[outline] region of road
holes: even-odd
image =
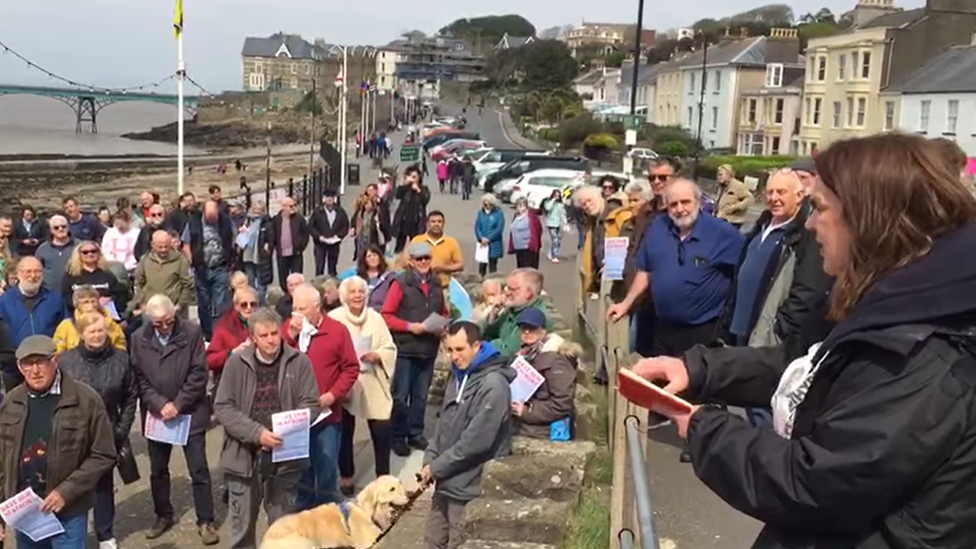
[[[696,477],[690,464],[682,464],[679,460],[681,442],[673,428],[655,431],[649,443],[648,468],[657,529],[661,537],[674,540],[676,549],[726,549],[732,547],[748,547],[754,540],[761,526],[758,522],[736,511],[715,495]],[[545,262],[540,268],[546,276],[546,288],[563,317],[570,320],[574,315],[574,275],[576,240],[575,235],[567,235],[563,243],[563,253],[567,260],[557,264]],[[479,132],[493,146],[498,138],[507,146],[515,145],[500,125],[498,115],[487,110],[480,116],[468,109],[469,127]],[[466,251],[473,248],[471,233],[474,220],[465,215],[459,232],[454,220],[449,220],[449,228],[454,235],[468,237],[461,247]],[[500,266],[501,270],[513,268],[512,262],[507,257]],[[598,318],[590,318],[591,322],[597,322]]]

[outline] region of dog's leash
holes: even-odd
[[[394,527],[401,517],[412,509],[415,503],[419,498],[429,487],[433,485],[433,481],[425,482],[418,472],[415,476],[418,484],[417,488],[407,493],[408,502],[405,506],[395,509],[390,527],[383,531],[377,539],[375,544],[378,544]]]

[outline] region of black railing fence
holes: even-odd
[[[305,175],[299,179],[290,178],[286,181],[282,182],[271,181],[270,184],[263,183],[259,186],[255,186],[245,181],[240,182],[240,192],[228,195],[227,199],[241,201],[246,209],[250,209],[251,205],[256,201],[264,203],[270,214],[275,214],[271,210],[276,201],[286,196],[294,199],[299,210],[305,216],[311,215],[326,190],[333,190],[338,194],[340,190],[340,166],[334,165],[318,170],[309,175]]]

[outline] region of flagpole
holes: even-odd
[[[178,96],[178,190],[178,194],[182,196],[184,192],[184,118],[184,92],[185,70],[183,39],[183,33],[181,30],[177,35],[178,49],[178,69],[177,74]]]
[[[347,145],[347,111],[348,107],[347,96],[348,64],[348,46],[342,46],[343,58],[343,66],[342,70],[343,78],[341,85],[341,121],[339,130],[340,140],[340,151],[341,155],[340,164],[340,196],[344,195],[346,187],[346,167]]]

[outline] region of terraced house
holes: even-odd
[[[898,98],[886,92],[950,46],[969,44],[976,29],[976,3],[971,0],[927,0],[924,7],[910,10],[899,10],[892,0],[861,0],[854,10],[855,27],[840,35],[810,40],[807,49],[807,64],[803,92],[803,111],[798,153],[802,155],[811,154],[837,140],[869,135],[892,128],[897,116]]]

